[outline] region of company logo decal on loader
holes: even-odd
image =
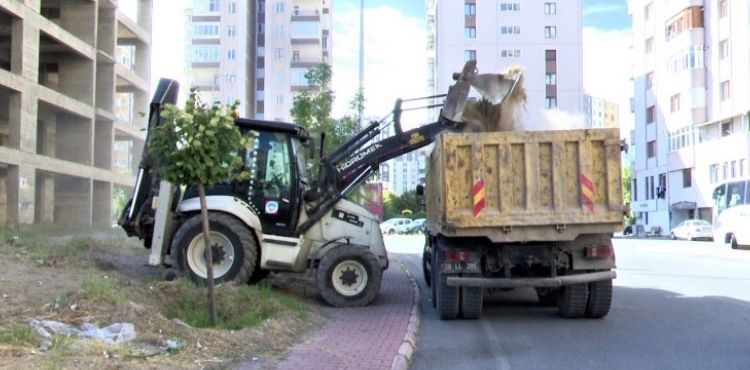
[[[585,174],[580,174],[581,194],[581,201],[584,208],[590,212],[594,213],[594,204],[593,200],[594,196],[594,184]]]
[[[480,179],[475,182],[472,190],[473,200],[473,214],[476,219],[479,215],[486,206],[485,193],[484,189],[485,185],[483,179]]]

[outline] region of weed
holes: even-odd
[[[215,293],[217,309],[217,327],[230,330],[238,330],[244,328],[257,326],[266,320],[277,316],[285,312],[291,312],[299,317],[306,315],[306,307],[292,298],[278,293],[266,286],[237,286],[229,284],[218,286]],[[210,327],[210,317],[208,312],[205,288],[196,286],[186,279],[180,279],[176,284],[177,289],[168,299],[163,309],[163,313],[168,319],[179,318],[194,327]]]
[[[101,301],[113,304],[117,307],[122,307],[126,301],[126,297],[122,287],[110,278],[92,273],[87,273],[83,278],[81,287],[84,293],[94,300]]]
[[[12,345],[23,346],[27,345],[37,347],[41,342],[39,337],[29,325],[16,325],[8,331],[0,331],[0,343]]]

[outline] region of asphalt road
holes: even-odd
[[[410,236],[386,237],[387,250],[394,256],[404,262],[417,279],[421,290],[422,321],[413,369],[750,369],[750,250],[735,250],[714,243],[639,239],[616,239],[617,271],[612,308],[606,318],[567,320],[559,317],[555,307],[539,307],[533,290],[519,289],[485,298],[483,317],[479,320],[440,321],[430,302],[431,294],[422,277],[421,266],[421,250],[424,237]]]

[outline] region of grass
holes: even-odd
[[[81,286],[84,293],[96,301],[109,303],[114,305],[117,307],[122,307],[126,300],[125,292],[121,286],[111,278],[107,278],[101,275],[90,273],[84,275]]]
[[[33,329],[28,325],[17,324],[9,330],[0,331],[0,343],[18,346],[38,346],[41,342],[39,335],[35,333]]]
[[[217,311],[217,328],[232,330],[258,326],[264,321],[279,316],[287,311],[303,319],[307,314],[307,306],[266,286],[237,286],[230,284],[225,284],[217,287],[215,292]],[[169,298],[163,308],[163,314],[170,319],[178,318],[194,327],[202,328],[211,327],[206,295],[206,289],[195,285],[186,279],[180,279],[175,284],[176,290]]]

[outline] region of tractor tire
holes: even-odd
[[[461,306],[460,308],[463,318],[473,320],[477,319],[481,316],[483,305],[483,288],[473,287],[461,287]],[[482,277],[478,273],[475,277]]]
[[[382,269],[376,256],[367,249],[346,244],[342,244],[330,250],[320,259],[316,274],[316,282],[322,298],[330,305],[336,307],[347,307],[364,306],[373,302],[377,295],[382,281]]]
[[[431,270],[432,272],[430,276],[430,283],[432,303],[433,308],[437,309],[437,301],[436,284],[435,280],[437,276],[438,272],[436,270],[437,263],[436,256],[436,247],[433,247],[432,252],[430,255],[431,265]]]
[[[431,273],[429,268],[428,270],[428,262],[427,260],[429,257],[426,250],[423,251],[422,260],[422,265],[423,275],[425,282],[426,286],[429,287],[431,286]]]
[[[459,287],[447,286],[447,275],[442,273],[440,270],[443,260],[443,251],[437,248],[432,251],[436,255],[435,259],[436,263],[433,267],[433,274],[436,278],[434,282],[436,290],[436,307],[441,320],[452,320],[457,318],[459,311]]]
[[[559,315],[564,318],[580,318],[584,316],[587,304],[588,296],[588,284],[574,284],[560,287],[557,301]]]
[[[547,288],[535,288],[539,303],[542,306],[549,307],[553,307],[557,305],[557,296],[558,292],[555,290]]]
[[[608,314],[611,305],[612,295],[612,280],[605,280],[590,283],[588,284],[589,292],[588,300],[586,306],[585,313],[585,317],[590,318],[602,318]]]
[[[211,234],[214,280],[216,284],[232,281],[239,283],[245,283],[258,270],[258,247],[251,229],[239,220],[227,214],[215,212],[209,212],[209,226]],[[205,247],[201,215],[197,214],[189,219],[180,226],[172,240],[171,248],[176,254],[178,268],[185,273],[195,284],[207,285],[207,273],[205,255]]]

